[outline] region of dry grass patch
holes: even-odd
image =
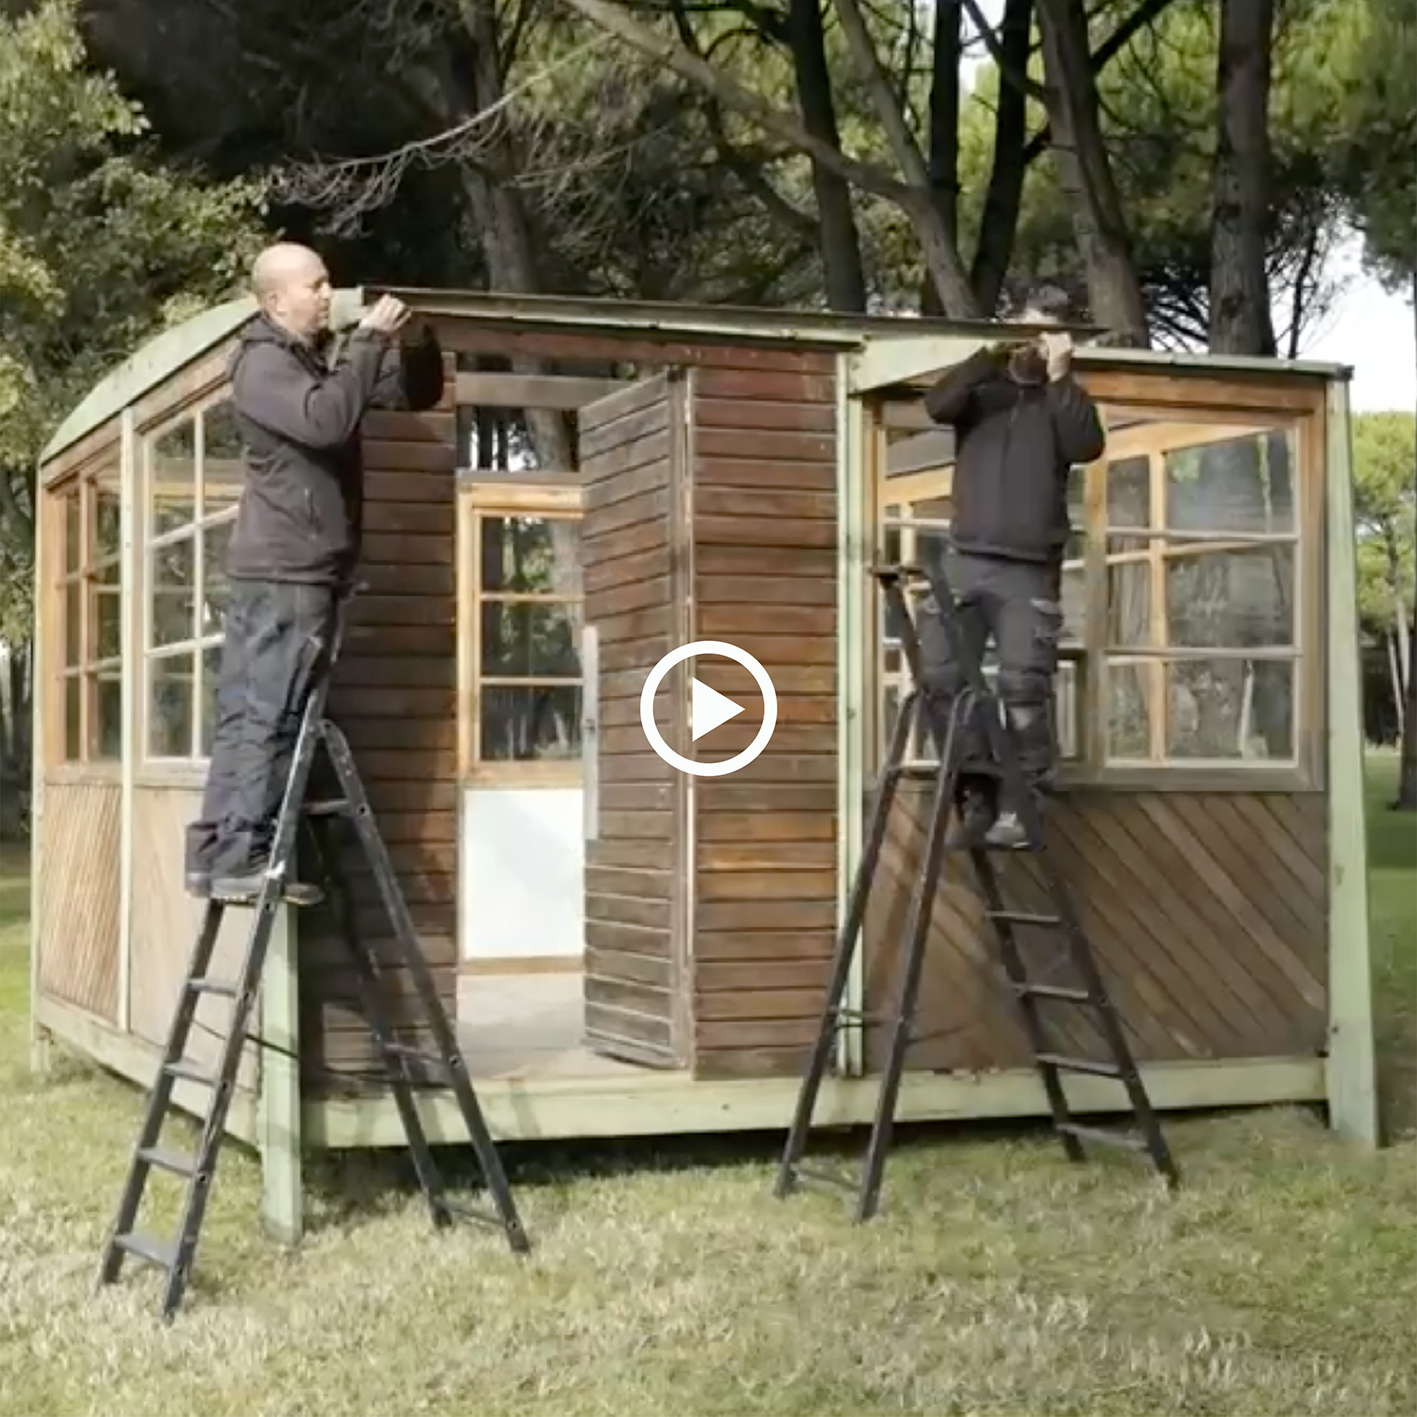
[[[1417,1306],[1417,1142],[1406,1128],[1411,1071],[1389,1069],[1385,1099],[1402,1137],[1376,1158],[1345,1150],[1305,1108],[1187,1119],[1168,1125],[1187,1184],[1172,1198],[1142,1169],[1121,1159],[1074,1169],[1045,1132],[910,1129],[889,1162],[883,1216],[866,1228],[851,1225],[841,1199],[807,1193],[784,1206],[769,1194],[778,1140],[542,1149],[513,1157],[513,1178],[535,1250],[517,1260],[494,1232],[435,1233],[399,1159],[387,1157],[320,1168],[310,1201],[313,1233],[293,1256],[270,1247],[256,1226],[259,1174],[255,1159],[233,1146],[225,1150],[188,1302],[171,1330],[156,1322],[157,1277],[130,1266],[122,1285],[94,1294],[93,1277],[141,1110],[137,1091],[70,1060],[44,1082],[28,1073],[22,883],[0,886],[0,1180],[0,1412],[47,1417],[127,1417],[167,1410],[216,1417],[367,1417],[377,1411],[438,1414],[784,1414],[884,1413],[1272,1417],[1382,1417],[1417,1410],[1417,1364],[1410,1323]],[[1417,955],[1417,871],[1398,863],[1380,889],[1379,945],[1387,1055],[1411,1054],[1416,1013],[1398,995]]]

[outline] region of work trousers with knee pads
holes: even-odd
[[[1054,686],[1063,617],[1061,603],[1061,562],[1042,563],[954,551],[947,557],[945,570],[963,614],[958,624],[966,635],[976,626],[972,652],[981,659],[991,638],[997,651],[997,691],[1017,743],[1024,780],[1035,791],[1050,787],[1055,761]],[[937,752],[942,749],[952,707],[963,682],[944,628],[928,598],[919,620],[922,684]],[[964,735],[963,784],[992,791],[994,775],[970,772],[971,765],[989,762],[988,744],[976,715],[956,727]],[[1020,804],[1002,802],[1004,810],[1019,810]]]

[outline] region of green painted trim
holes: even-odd
[[[864,584],[866,548],[862,522],[866,472],[866,429],[860,400],[847,395],[850,356],[837,358],[837,498],[838,522],[837,589],[838,620],[837,639],[837,938],[845,924],[850,893],[864,847],[864,750],[866,673],[865,658]],[[838,1065],[845,1075],[858,1075],[864,1067],[862,1030],[858,1024],[841,1028],[838,1037]],[[864,941],[858,941],[843,1001],[846,1007],[860,1009],[864,990]]]
[[[152,1087],[162,1056],[162,1048],[133,1034],[123,1032],[85,1012],[47,996],[39,996],[34,1003],[35,1017],[49,1032],[81,1054],[145,1089]],[[226,1135],[251,1146],[255,1140],[255,1098],[248,1089],[238,1088],[233,1094],[226,1127]],[[174,1107],[200,1122],[209,1111],[210,1088],[180,1080],[174,1086],[172,1100]]]
[[[697,1082],[686,1073],[645,1072],[641,1074],[559,1079],[474,1080],[491,1132],[501,1142],[787,1130],[801,1086],[797,1077]],[[1140,1070],[1154,1105],[1166,1110],[1322,1102],[1325,1092],[1323,1059],[1301,1057],[1144,1065]],[[983,1074],[907,1073],[903,1079],[897,1116],[901,1122],[1042,1117],[1050,1112],[1038,1073],[1031,1069]],[[407,1144],[394,1100],[388,1094],[366,1098],[306,1099],[302,1133],[310,1149],[401,1148]],[[813,1128],[869,1124],[875,1114],[879,1078],[824,1078]],[[418,1093],[419,1112],[432,1143],[466,1147],[466,1129],[450,1091]],[[1124,1112],[1130,1107],[1123,1091],[1113,1080],[1080,1076],[1067,1082],[1069,1102],[1081,1112]]]
[[[1326,529],[1327,567],[1327,769],[1329,821],[1329,1043],[1327,1093],[1332,1128],[1368,1147],[1377,1146],[1379,1139],[1364,789],[1364,750],[1357,599],[1356,543],[1353,511],[1349,406],[1347,386],[1336,384],[1329,389],[1327,404]]]
[[[155,389],[238,330],[257,311],[254,298],[245,296],[216,305],[154,336],[98,382],[66,416],[40,455],[40,467]],[[363,300],[362,287],[336,290],[334,320],[340,324],[355,318]]]
[[[281,1245],[296,1246],[303,1235],[303,1169],[302,1165],[300,1048],[297,963],[298,931],[289,906],[281,906],[267,949],[261,988],[261,1040],[256,1125],[262,1168],[261,1217],[267,1234]]]

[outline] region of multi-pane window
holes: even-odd
[[[215,727],[215,699],[226,588],[223,564],[242,482],[241,446],[230,404],[223,400],[189,416],[145,439],[145,608],[144,623],[146,704],[144,750],[148,760],[195,759],[208,755]]]
[[[120,512],[121,468],[116,454],[52,493],[62,508],[62,553],[56,577],[62,650],[60,672],[62,730],[56,753],[65,762],[116,761],[122,756],[122,598]]]
[[[583,595],[579,553],[579,511],[542,509],[532,513],[477,508],[473,512],[473,582],[476,602],[473,632],[473,690],[475,705],[471,754],[474,772],[478,764],[579,759],[581,750],[582,676],[580,642],[583,619]]]
[[[1299,530],[1295,432],[1281,428],[1171,427],[1133,441],[1152,444],[1109,461],[1105,469],[1108,602],[1105,651],[1108,717],[1106,752],[1109,763],[1214,762],[1249,760],[1290,763],[1296,758],[1296,663],[1299,651],[1296,581]]]

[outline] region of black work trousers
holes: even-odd
[[[997,693],[1014,732],[1025,782],[1036,791],[1050,787],[1055,763],[1054,687],[1062,622],[1060,562],[1040,563],[951,550],[944,565],[955,599],[964,613],[958,623],[967,636],[973,623],[972,652],[981,659],[991,638],[997,650]],[[937,752],[942,750],[950,714],[963,682],[944,628],[928,597],[919,619],[922,685]],[[994,797],[995,773],[979,770],[991,760],[987,740],[976,714],[956,728],[964,733],[963,784]],[[997,802],[1004,810],[1021,810],[1021,803]]]
[[[329,671],[337,607],[337,590],[330,586],[251,580],[233,580],[226,610],[222,659],[217,695],[217,719],[200,819],[188,826],[185,864],[189,879],[240,876],[266,865],[308,695]]]

